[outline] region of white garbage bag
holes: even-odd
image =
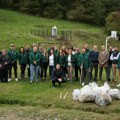
[[[105,106],[111,103],[112,101],[111,97],[105,92],[101,93],[98,93],[96,96],[95,103],[100,106]]]
[[[108,93],[111,97],[112,99],[119,100],[120,98],[120,90],[118,89],[110,89],[108,92]]]
[[[110,89],[110,87],[106,81],[104,84],[104,86],[99,87],[97,86],[93,87],[93,89],[96,94],[96,95],[101,93],[105,93],[103,92],[107,93]]]
[[[88,84],[91,85],[89,86],[93,88],[98,87],[98,84],[96,82],[92,82]]]
[[[80,90],[78,89],[74,89],[73,94],[72,92],[73,100],[78,100],[78,97],[80,93]]]
[[[92,88],[88,85],[84,86],[84,87],[80,89],[80,93],[78,97],[78,100],[82,102],[90,102],[95,100],[95,94]]]

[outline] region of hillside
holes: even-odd
[[[60,41],[56,41],[52,40],[52,41],[45,39],[41,37],[38,37],[31,35],[31,31],[32,29],[45,28],[50,28],[50,29],[55,25],[57,26],[58,30],[58,31],[62,29],[67,29],[72,30],[72,41],[67,41],[73,45],[81,46],[85,44],[89,44],[91,47],[94,43],[95,44],[99,46],[103,44],[105,44],[105,40],[106,36],[104,32],[104,28],[102,27],[91,25],[81,23],[77,23],[68,21],[58,20],[48,19],[26,15],[22,14],[17,12],[0,9],[0,44],[2,44],[2,46],[0,46],[0,49],[6,48],[6,49],[10,47],[8,46],[12,43],[16,44],[17,49],[18,48],[24,45],[29,44],[38,43],[42,41],[43,42],[62,42]],[[114,44],[118,44],[120,42],[112,41]]]

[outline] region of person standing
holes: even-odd
[[[2,82],[2,63],[1,59],[2,55],[2,51],[0,51],[0,82]]]
[[[42,54],[41,55],[41,81],[44,80],[45,81],[47,76],[47,72],[48,62],[48,56],[46,50],[44,49]]]
[[[10,47],[12,48],[8,51],[9,60],[10,58],[9,67],[9,77],[8,82],[12,81],[11,80],[12,74],[12,68],[14,68],[14,70],[15,80],[18,81],[17,74],[17,65],[18,53],[15,49],[14,43],[13,45],[12,43]]]
[[[118,58],[120,53],[119,53],[117,45],[116,47],[115,45],[113,53],[111,55],[110,60],[112,60],[112,64],[113,78],[113,82],[116,82],[116,76],[117,66]]]
[[[109,46],[109,54],[108,67],[108,80],[109,82],[112,78],[113,80],[113,71],[111,76],[112,63],[112,60],[110,60],[111,55],[113,52],[113,47],[111,46]]]
[[[65,68],[65,54],[64,56],[63,52],[61,48],[58,54],[58,65],[59,63],[61,68],[64,72],[64,77],[65,75],[65,71],[66,73]]]
[[[8,82],[8,69],[9,65],[8,67],[9,63],[9,58],[7,54],[7,52],[8,51],[4,50],[3,49],[1,58],[2,66],[2,82]]]
[[[35,80],[37,83],[38,81],[38,75],[40,60],[40,55],[37,49],[37,46],[34,46],[33,49],[33,51],[31,52],[29,56],[30,62],[30,73],[31,73],[30,77],[30,81],[31,83]],[[35,76],[34,77],[34,75],[35,75]]]
[[[25,70],[28,62],[27,57],[27,56],[23,47],[21,47],[19,51],[19,56],[18,61],[19,59],[19,64],[21,71],[21,79],[24,80],[25,74]]]
[[[57,57],[58,56],[54,55],[54,52],[52,48],[50,51],[49,59],[48,57],[49,63],[49,74],[52,78],[52,72],[58,61],[57,62]]]
[[[90,73],[89,75],[90,67],[90,59],[88,54],[86,53],[86,49],[84,48],[82,48],[82,52],[79,56],[79,65],[81,69],[81,82],[82,86],[84,86],[86,82],[85,80],[87,77],[88,84],[90,81],[90,75],[89,77]]]
[[[90,53],[90,61],[91,65],[90,72],[90,79],[93,79],[96,83],[97,81],[98,67],[99,62],[98,59],[99,54],[96,44],[95,46],[94,44],[93,49]],[[95,72],[94,73],[94,79],[93,77],[92,73],[93,75],[93,68]]]
[[[108,71],[108,66],[109,54],[106,50],[105,46],[103,44],[102,46],[102,51],[100,51],[98,59],[99,61],[99,68],[100,66],[99,75],[99,79],[102,80],[102,76],[103,68],[105,69],[106,75],[106,79],[108,82],[108,73],[107,69]]]
[[[117,63],[118,75],[118,83],[117,87],[120,87],[120,53],[118,57]]]
[[[74,54],[75,62],[75,79],[78,80],[78,72],[81,73],[80,70],[81,72],[79,64],[79,58],[80,52],[79,48],[76,48],[76,53]]]
[[[25,53],[27,57],[27,64],[28,74],[29,79],[30,77],[30,62],[29,57],[30,51],[30,47],[31,46],[27,45],[25,47]]]
[[[65,56],[65,64],[67,68],[68,72],[68,81],[69,79],[72,83],[73,75],[73,69],[75,65],[74,61],[75,63],[74,55],[72,53],[72,49],[69,49],[68,51],[68,55]]]

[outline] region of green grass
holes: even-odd
[[[80,88],[79,82],[67,83],[63,84],[62,88],[53,88],[48,77],[47,82],[30,84],[28,79],[25,81],[21,81],[17,82],[13,81],[7,84],[0,84],[0,119],[13,119],[11,120],[21,119],[21,120],[25,119],[56,120],[102,120],[114,120],[119,120],[120,118],[119,116],[120,112],[120,106],[119,101],[113,101],[112,104],[106,107],[100,107],[92,103],[81,103],[77,101],[72,101],[72,91],[77,88]],[[73,31],[72,41],[67,41],[69,44],[82,47],[85,44],[89,44],[90,48],[95,44],[99,46],[105,43],[105,39],[107,35],[105,33],[103,27],[85,24],[81,23],[77,23],[68,21],[48,19],[26,15],[16,12],[0,9],[0,49],[8,49],[11,43],[13,43],[16,45],[17,49],[22,46],[29,44],[43,42],[47,42],[49,41],[41,37],[38,37],[31,35],[31,29],[36,29],[42,27],[51,28],[55,25],[60,29],[69,29]],[[68,90],[69,94],[65,100],[60,100],[59,97],[61,90],[65,94]],[[113,45],[115,44],[120,45],[119,41],[109,41]],[[61,42],[63,44],[65,43],[62,41],[56,40],[52,40],[48,42]],[[113,88],[116,86],[111,83],[111,85]]]

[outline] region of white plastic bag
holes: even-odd
[[[101,93],[98,93],[96,96],[95,103],[100,106],[105,106],[111,103],[112,101],[111,97],[105,92]]]
[[[110,89],[110,87],[106,81],[104,84],[104,86],[99,87],[97,86],[93,87],[93,89],[96,94],[96,95],[102,93],[107,93]]]
[[[113,99],[119,100],[120,98],[120,90],[118,89],[110,89],[108,92],[108,93],[111,97]]]
[[[92,88],[88,85],[84,86],[84,87],[80,89],[80,93],[78,97],[78,100],[82,102],[90,102],[95,100],[95,94]]]
[[[80,90],[78,89],[74,89],[73,94],[72,92],[73,100],[78,100],[78,97],[80,93]]]

